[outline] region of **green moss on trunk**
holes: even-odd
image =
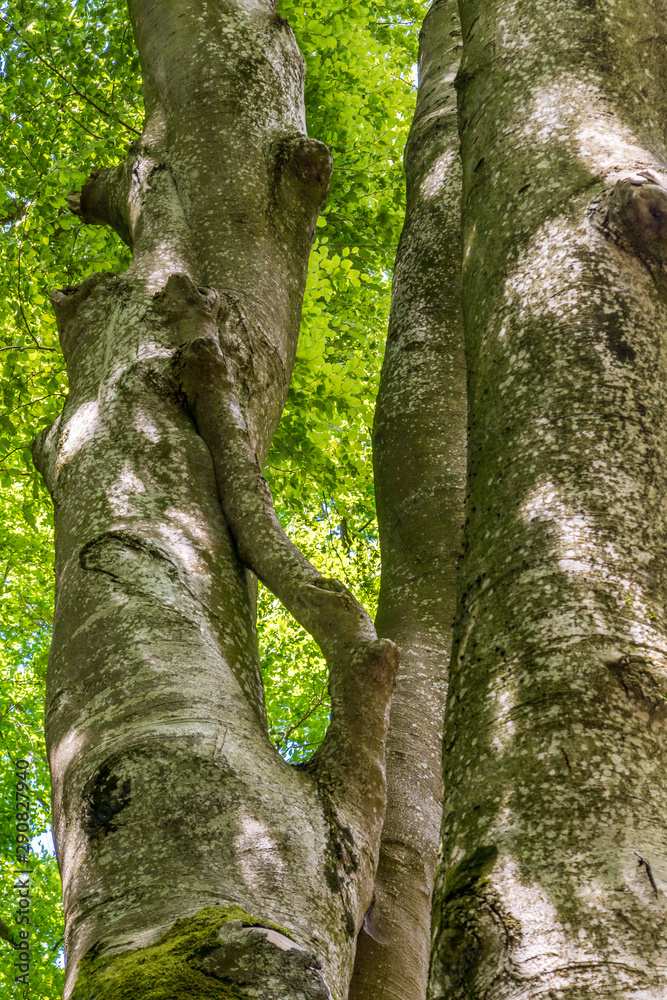
[[[72,1000],[194,1000],[246,1000],[246,995],[235,986],[230,986],[193,968],[188,960],[207,947],[216,948],[220,943],[216,936],[221,926],[228,921],[239,920],[246,926],[270,927],[290,937],[285,929],[257,919],[238,907],[224,908],[204,908],[193,916],[179,921],[154,945],[109,956],[96,956],[93,949],[82,961]]]

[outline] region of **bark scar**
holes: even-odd
[[[644,867],[646,869],[646,873],[654,893],[657,898],[659,894],[658,889],[649,863],[636,852],[634,852],[638,859],[638,868]]]
[[[607,667],[616,677],[627,698],[643,702],[650,715],[661,718],[667,715],[667,700],[650,668],[651,664],[640,657],[634,656],[624,656],[606,663]]]
[[[128,778],[119,785],[119,779],[112,774],[108,765],[104,765],[98,772],[93,780],[93,786],[85,799],[86,819],[84,825],[89,838],[92,839],[101,832],[106,836],[118,828],[114,818],[131,803],[131,780]]]
[[[626,251],[634,254],[646,264],[661,267],[667,262],[667,190],[659,176],[647,169],[620,181],[593,203],[592,209],[603,231]]]
[[[167,576],[175,583],[179,577],[178,570],[167,554],[155,546],[124,531],[108,531],[86,543],[80,551],[79,562],[82,569],[96,571],[106,574],[121,582],[127,582],[127,573],[122,563],[122,559],[133,561],[142,556],[147,556],[153,560],[159,560],[164,563]]]
[[[187,621],[191,620],[185,609],[186,602],[191,607],[197,607],[203,602],[181,577],[178,567],[169,554],[153,543],[121,530],[105,532],[84,545],[79,554],[79,564],[83,570],[97,572],[107,576],[127,593],[158,601],[163,607]]]

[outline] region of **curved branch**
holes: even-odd
[[[187,339],[179,351],[177,366],[180,386],[194,421],[212,456],[221,504],[235,539],[240,557],[318,643],[329,665],[332,721],[317,758],[319,764],[334,765],[337,769],[383,759],[389,706],[398,664],[398,650],[391,641],[378,639],[371,618],[346,587],[337,580],[323,577],[287,536],[276,515],[270,490],[263,476],[250,439],[229,365],[219,346],[217,323],[219,311],[230,311],[225,301],[210,289],[197,288],[187,275],[171,275],[159,305],[180,330]]]

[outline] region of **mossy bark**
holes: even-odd
[[[663,42],[667,7],[662,2],[465,0],[461,5],[464,50],[457,82],[463,169],[463,300],[469,373],[469,493],[445,728],[443,850],[435,891],[430,997],[466,1000],[657,998],[667,993],[667,953],[662,932],[666,909],[667,632],[665,523],[667,370],[664,347],[667,330],[665,211],[667,207],[667,61]]]
[[[91,950],[82,962],[72,1000],[136,1000],[296,1000],[334,1000],[321,976],[317,957],[294,946],[284,928],[264,924],[238,907],[223,908],[206,908],[191,917],[180,920],[154,944],[147,947],[100,957]]]

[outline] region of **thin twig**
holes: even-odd
[[[0,348],[0,352],[16,350],[16,351],[33,350],[38,349],[36,350],[51,352],[57,352],[57,349],[45,347],[38,344],[32,345],[11,345]]]
[[[324,698],[323,692],[317,699],[316,703],[295,723],[289,727],[282,735],[279,741],[277,741],[277,748],[279,749],[283,747],[293,732],[294,732],[323,704]]]

